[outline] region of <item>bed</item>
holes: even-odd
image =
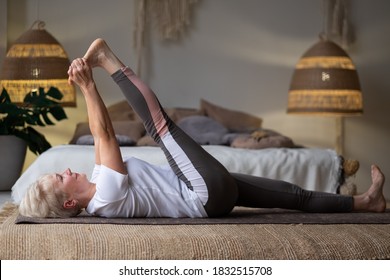
[[[66,167],[72,167],[75,171],[90,174],[93,167],[94,153],[87,125],[81,122],[76,128],[70,144],[54,147],[42,154],[22,175],[12,189],[13,202],[4,207],[0,215],[0,259],[181,259],[185,260],[200,259],[390,259],[390,213],[383,214],[379,222],[375,216],[363,221],[358,215],[349,221],[348,216],[344,217],[344,222],[340,223],[334,216],[320,216],[313,223],[299,222],[278,222],[279,212],[262,213],[269,216],[271,222],[249,222],[242,221],[231,223],[206,218],[201,222],[191,224],[181,221],[164,224],[157,221],[135,224],[124,224],[112,222],[81,223],[14,224],[18,216],[17,205],[31,182],[40,174],[63,171]],[[301,147],[288,138],[273,131],[261,129],[261,120],[248,114],[225,109],[205,101],[200,110],[180,109],[166,110],[175,121],[205,121],[204,116],[212,119],[228,129],[218,136],[214,133],[219,130],[214,127],[211,134],[193,135],[206,150],[224,164],[229,171],[269,177],[293,182],[305,188],[330,192],[337,192],[343,172],[342,161],[335,151],[326,149],[315,149]],[[142,126],[126,104],[122,103],[109,107],[123,155],[137,157],[158,165],[167,163],[161,151],[142,130]],[[182,128],[187,130],[191,135],[191,129],[181,122]],[[121,129],[130,126],[136,128],[131,131]],[[206,126],[202,122],[201,129]]]
[[[167,112],[174,121],[207,151],[216,158],[231,172],[247,174],[292,182],[306,189],[335,193],[339,191],[340,185],[344,183],[343,160],[334,150],[326,149],[305,148],[295,144],[293,140],[273,130],[262,128],[262,119],[247,113],[228,109],[201,99],[200,108],[166,108]],[[68,144],[54,147],[44,153],[33,162],[17,181],[12,189],[12,197],[15,203],[19,203],[29,185],[35,181],[37,177],[44,174],[63,172],[67,167],[79,173],[91,174],[94,164],[93,138],[87,122],[81,122],[77,126],[73,135]],[[135,157],[157,165],[166,165],[167,162],[162,151],[146,132],[141,122],[127,103],[123,101],[113,105],[108,108],[121,149],[123,157]]]

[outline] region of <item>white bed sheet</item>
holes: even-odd
[[[335,193],[337,190],[340,171],[340,160],[335,150],[325,149],[303,148],[298,149],[280,148],[258,149],[260,150],[241,149],[224,146],[218,146],[208,145],[203,147],[226,167],[231,172],[241,173],[281,180],[291,182],[309,190],[314,190]],[[26,170],[17,181],[12,188],[12,198],[14,202],[18,204],[21,200],[29,186],[41,175],[49,173],[61,173],[67,168],[79,173],[84,173],[90,176],[94,165],[94,151],[93,146],[67,145],[62,145],[53,147],[38,157]],[[157,165],[168,164],[161,149],[157,147],[120,147],[124,157],[135,157]]]

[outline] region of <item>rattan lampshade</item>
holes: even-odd
[[[44,22],[36,22],[31,28],[20,36],[9,49],[5,58],[0,76],[0,82],[2,87],[6,89],[10,96],[12,102],[19,104],[23,103],[24,98],[27,93],[40,87],[44,87],[46,91],[51,87],[56,87],[63,95],[62,101],[63,106],[76,106],[76,94],[74,86],[68,84],[68,76],[67,72],[70,62],[64,49],[56,39],[44,29]],[[37,24],[37,28],[33,27]]]
[[[288,99],[288,113],[312,113],[339,115],[354,115],[363,113],[363,106],[362,95],[358,75],[354,65],[351,59],[343,49],[333,42],[329,40],[322,39],[303,54],[297,64],[291,82]]]

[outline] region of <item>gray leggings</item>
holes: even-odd
[[[243,206],[261,208],[280,208],[300,210],[310,212],[352,212],[353,200],[352,196],[307,191],[295,185],[282,181],[240,174],[229,173],[224,166],[208,153],[197,143],[174,123],[165,112],[153,91],[135,75],[131,68],[125,67],[112,75],[113,80],[117,83],[125,97],[134,110],[141,118],[148,133],[162,149],[171,167],[180,180],[184,181],[188,188],[197,193],[200,198],[209,217],[216,217],[228,214],[236,206]]]

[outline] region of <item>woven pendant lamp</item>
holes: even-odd
[[[346,0],[323,0],[323,13],[324,17],[323,26],[323,32],[320,33],[320,40],[305,52],[296,65],[292,78],[288,95],[288,102],[287,113],[334,116],[335,121],[335,149],[340,155],[344,155],[344,116],[350,116],[361,115],[363,112],[363,104],[361,88],[357,72],[353,62],[344,49],[334,42],[331,38],[338,39],[342,44],[346,48],[351,41],[352,34],[349,22],[349,6]]]
[[[358,115],[363,113],[363,106],[362,95],[358,75],[354,65],[351,59],[345,51],[335,43],[329,40],[323,39],[319,39],[321,40],[305,52],[296,65],[294,73],[291,82],[288,99],[287,113],[311,113],[337,115]]]
[[[41,87],[45,88],[46,92],[51,87],[55,87],[64,95],[60,103],[64,106],[76,107],[76,92],[74,86],[68,84],[68,75],[67,73],[70,62],[64,49],[56,39],[44,29],[45,24],[41,21],[36,21],[29,30],[24,33],[16,40],[7,53],[4,61],[0,78],[1,86],[7,90],[13,103],[22,104],[26,94]]]

